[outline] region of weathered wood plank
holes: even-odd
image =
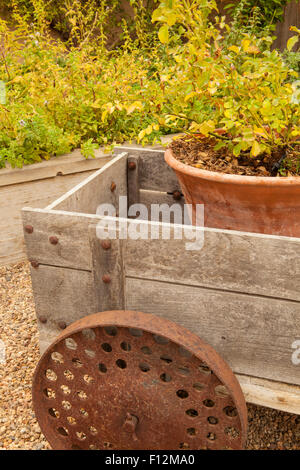
[[[239,381],[247,402],[266,407],[273,408],[295,414],[300,414],[300,387],[258,378],[244,375],[236,375]]]
[[[115,153],[120,153],[120,151],[127,151],[130,155],[139,157],[139,181],[140,189],[165,192],[173,192],[180,189],[180,187],[176,176],[174,172],[164,161],[164,150],[158,149],[148,149],[136,147],[135,148],[122,146],[120,149],[116,147]]]
[[[169,194],[165,192],[145,190],[139,190],[139,203],[145,205],[148,211],[149,216],[148,220],[155,221],[162,222],[162,212],[159,213],[158,217],[153,213],[152,209],[152,205],[159,205],[166,204],[171,208],[174,204],[178,204],[181,207],[182,217],[175,223],[184,224],[183,212],[185,200],[182,196],[180,200],[175,200],[172,194]],[[170,221],[167,223],[174,223],[174,213],[171,213]]]
[[[68,325],[85,316],[97,312],[97,305],[94,288],[94,280],[91,272],[53,267],[40,265],[37,269],[31,268],[31,273],[38,324],[40,333],[41,349],[44,350],[62,330],[58,323],[64,322]],[[39,319],[44,316],[47,323],[42,323]]]
[[[112,240],[100,239],[98,238],[95,224],[91,224],[89,227],[89,233],[90,247],[92,255],[95,292],[97,300],[97,307],[98,311],[116,310],[120,310],[124,309],[125,302],[124,293],[124,273],[122,247],[122,241],[118,239]]]
[[[25,166],[22,168],[14,168],[8,167],[0,170],[0,187],[39,180],[51,178],[58,176],[64,176],[83,172],[94,171],[102,167],[113,158],[111,154],[104,153],[103,148],[95,151],[95,158],[87,159],[84,158],[79,150],[72,151],[72,153],[50,159],[50,160]]]
[[[179,323],[197,334],[204,340],[213,346],[229,364],[234,372],[288,383],[300,385],[299,366],[292,364],[292,344],[300,335],[300,303],[219,291],[183,285],[137,279],[127,278],[125,285],[126,309],[138,310],[162,316]]]
[[[127,179],[128,201],[128,207],[132,206],[131,205],[139,203],[139,192],[140,194],[139,187],[139,157],[128,154],[127,164]],[[133,167],[130,165],[134,165]]]
[[[126,275],[135,277],[207,287],[300,301],[300,239],[213,229],[204,229],[204,245],[201,250],[191,251],[186,250],[187,236],[183,236],[183,240],[175,240],[171,234],[171,240],[163,240],[161,236],[159,240],[126,240],[125,259]],[[186,233],[193,232],[193,228],[189,228]]]
[[[97,216],[86,216],[72,213],[24,208],[22,211],[24,227],[30,224],[33,228],[33,233],[28,233],[24,232],[28,259],[37,261],[41,264],[50,265],[83,270],[92,270],[92,259],[89,241],[88,226]],[[55,245],[51,244],[48,238],[52,236],[58,237],[58,243]]]
[[[8,264],[26,259],[26,253],[24,243],[21,210],[24,206],[29,205],[32,207],[44,207],[58,197],[59,197],[79,182],[94,172],[88,171],[35,181],[9,185],[0,187],[0,265]]]
[[[99,170],[68,192],[62,197],[55,201],[46,208],[49,210],[56,209],[91,214],[95,214],[99,205],[105,203],[111,203],[118,209],[119,196],[127,196],[127,154],[123,152]]]
[[[284,8],[284,12],[283,21],[277,24],[276,30],[275,34],[277,37],[273,44],[273,48],[277,48],[283,51],[286,47],[287,42],[289,38],[295,34],[295,32],[291,31],[290,28],[292,26],[300,27],[300,4],[299,0],[294,0],[288,3]],[[299,47],[299,41],[292,50],[296,51]]]
[[[204,247],[198,251],[189,251],[184,248],[189,239],[177,240],[162,240],[162,225],[159,223],[160,240],[126,240],[124,258],[126,274],[133,277],[182,283],[192,285],[300,301],[299,282],[299,266],[297,254],[300,248],[300,241],[296,239],[209,229],[204,229]],[[23,209],[24,226],[31,225],[35,228],[32,234],[25,234],[28,257],[45,264],[91,270],[92,264],[87,231],[88,224],[99,217],[54,211],[46,211]],[[58,236],[59,242],[56,246],[49,243],[49,236]],[[154,222],[148,224],[149,235]],[[274,273],[280,274],[274,284]],[[171,234],[174,229],[171,225]]]

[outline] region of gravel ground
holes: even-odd
[[[38,338],[29,268],[28,263],[22,263],[9,267],[0,267],[0,338],[6,346],[6,364],[1,364],[1,355],[0,362],[0,450],[24,449],[33,450],[49,449],[50,448],[41,432],[32,410],[31,391],[31,385],[32,375],[39,358]],[[290,414],[249,404],[249,431],[247,448],[257,450],[261,449],[300,450],[300,416]]]

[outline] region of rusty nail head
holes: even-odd
[[[108,275],[103,275],[102,280],[103,282],[107,284],[111,282],[111,277]]]
[[[129,162],[128,164],[128,168],[131,170],[135,170],[136,168],[136,163],[134,162]]]
[[[116,184],[117,183],[113,182],[111,184],[110,190],[111,188],[111,192],[114,192],[116,188]]]
[[[31,266],[34,268],[38,268],[39,267],[39,263],[35,260],[31,260]]]
[[[109,240],[105,240],[101,242],[101,247],[105,250],[109,250],[111,247],[111,242]]]
[[[173,196],[174,200],[180,200],[182,196],[180,192],[180,191],[177,190],[173,192]]]
[[[58,324],[59,328],[63,330],[63,328],[64,330],[67,326],[66,322],[62,321],[59,321]]]
[[[56,236],[53,236],[49,237],[49,239],[50,243],[54,245],[58,244],[58,240],[59,241],[57,237]]]
[[[33,226],[29,225],[26,225],[25,228],[25,232],[29,234],[32,234],[34,229],[33,230]]]
[[[131,414],[132,413],[127,413],[126,416],[123,426],[124,429],[128,432],[134,433],[136,429],[137,423],[138,425],[139,420],[136,416]]]
[[[134,441],[136,441],[138,440],[136,434],[136,427],[139,421],[139,419],[135,416],[130,413],[128,413],[127,412],[125,421],[123,425],[123,429],[127,432],[130,433]]]
[[[46,316],[40,316],[39,319],[40,322],[44,324],[47,323],[47,319]]]

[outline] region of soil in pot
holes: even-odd
[[[174,157],[179,161],[193,167],[205,170],[227,174],[254,176],[274,176],[274,165],[279,162],[283,154],[283,149],[278,149],[273,152],[271,156],[265,154],[255,158],[251,157],[249,153],[243,153],[237,159],[226,146],[216,151],[215,146],[219,141],[213,137],[204,137],[200,139],[192,139],[188,136],[183,138],[174,140],[170,146]],[[276,176],[282,177],[291,176],[300,176],[300,144],[292,151],[287,149],[286,157],[282,162],[280,172],[276,172]]]

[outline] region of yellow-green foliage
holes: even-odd
[[[217,20],[219,27],[207,24],[208,10],[215,7],[215,3],[208,0],[174,0],[162,2],[153,15],[153,21],[160,23],[159,37],[162,42],[169,45],[169,55],[173,56],[176,63],[166,77],[165,92],[169,97],[170,113],[176,125],[180,126],[180,120],[185,119],[189,124],[189,133],[205,135],[217,135],[216,130],[221,128],[224,132],[217,147],[229,146],[237,157],[244,151],[250,152],[253,157],[263,153],[270,154],[277,148],[294,148],[300,137],[300,93],[298,73],[290,69],[277,50],[270,51],[271,39],[262,37],[258,39],[249,33],[244,33],[238,40],[236,44],[226,47],[225,37],[230,28],[221,19]],[[173,42],[178,33],[177,24],[185,30],[186,43],[179,47],[174,48]],[[299,30],[294,27],[295,35],[287,42],[287,47],[290,51],[298,40]]]
[[[16,28],[12,31],[4,21],[0,21],[0,78],[6,85],[6,102],[0,106],[0,165],[4,166],[6,161],[15,166],[20,166],[67,152],[81,145],[84,156],[90,156],[96,146],[135,139],[143,128],[148,128],[147,135],[149,141],[153,141],[168,129],[159,129],[153,110],[162,108],[163,94],[159,74],[163,66],[161,62],[161,47],[158,40],[151,42],[151,49],[147,48],[147,35],[143,36],[144,45],[139,39],[141,25],[138,21],[136,39],[132,40],[126,25],[124,23],[124,46],[117,51],[109,52],[105,47],[105,32],[99,27],[106,24],[107,14],[104,1],[101,8],[94,12],[94,22],[97,26],[98,33],[94,38],[88,26],[92,20],[84,15],[78,3],[72,0],[67,14],[74,26],[69,35],[72,43],[53,39],[49,34],[47,17],[41,0],[31,0],[35,9],[35,22],[30,24],[16,10],[14,18]],[[150,133],[148,127],[153,124]]]
[[[68,152],[76,147],[81,147],[84,156],[92,156],[97,146],[136,140],[144,144],[157,141],[162,134],[181,131],[205,135],[215,134],[216,129],[224,129],[226,137],[220,140],[219,146],[229,145],[236,156],[245,151],[255,156],[261,153],[270,153],[278,147],[292,147],[300,136],[299,123],[300,116],[299,103],[298,74],[291,70],[278,52],[270,50],[271,38],[259,36],[259,40],[249,31],[236,38],[236,43],[225,43],[230,29],[221,18],[216,19],[217,27],[210,24],[211,18],[218,14],[215,0],[162,0],[153,14],[151,28],[147,19],[149,13],[143,0],[130,0],[135,15],[133,32],[132,24],[123,19],[122,45],[110,51],[107,47],[108,25],[119,4],[113,0],[66,0],[60,4],[69,27],[67,41],[49,36],[49,14],[47,7],[53,3],[40,0],[23,0],[32,6],[27,17],[23,15],[18,6],[21,0],[10,0],[14,6],[14,29],[4,21],[0,21],[0,168],[8,162],[14,166],[20,166]],[[289,50],[294,46],[299,31],[295,29],[295,38],[288,43]],[[4,97],[3,83],[7,89]]]

